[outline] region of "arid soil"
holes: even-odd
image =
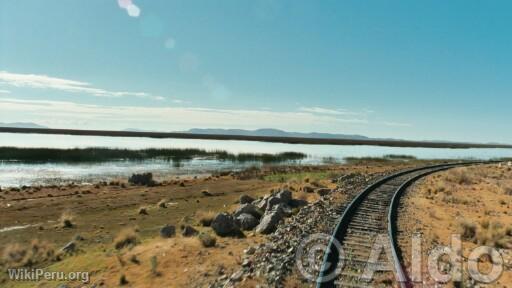
[[[90,281],[84,285],[79,282],[68,282],[69,287],[116,287],[122,284],[126,287],[205,287],[226,275],[231,275],[241,267],[244,250],[267,242],[270,236],[261,235],[251,231],[245,233],[244,237],[216,237],[216,246],[208,248],[204,247],[198,237],[181,236],[180,225],[190,225],[199,231],[214,235],[210,227],[203,227],[200,223],[201,215],[234,210],[241,195],[247,195],[257,198],[285,185],[294,185],[293,197],[313,203],[319,200],[319,194],[301,191],[301,187],[312,181],[331,188],[335,187],[331,179],[350,173],[372,174],[428,164],[420,161],[403,162],[399,161],[388,163],[364,163],[310,167],[292,167],[277,169],[246,171],[227,175],[194,179],[169,179],[154,187],[130,185],[124,180],[85,186],[37,187],[25,187],[21,189],[3,189],[0,193],[0,255],[3,259],[0,263],[3,272],[9,265],[5,260],[14,251],[23,256],[20,262],[49,271],[90,271]],[[0,287],[53,287],[66,281],[15,282],[9,281],[4,273],[0,277]],[[121,230],[132,227],[138,240],[127,248],[115,249],[114,244]],[[165,224],[176,225],[176,236],[165,240],[159,236],[159,231]],[[239,282],[240,287],[253,287],[257,284],[266,285],[266,280],[256,275]],[[76,245],[73,253],[65,255],[60,249],[72,240]],[[345,202],[346,197],[340,194],[333,197],[339,203]],[[287,287],[298,287],[297,282],[288,280]],[[140,214],[140,207],[145,208],[147,214]],[[311,286],[313,283],[302,283],[298,286]],[[158,207],[163,202],[167,208]],[[69,220],[69,228],[64,220]]]
[[[411,187],[402,201],[402,209],[399,214],[400,240],[404,258],[410,273],[411,259],[411,235],[421,232],[423,241],[422,258],[422,284],[417,283],[416,287],[434,287],[435,282],[432,276],[428,273],[427,262],[429,250],[440,245],[450,245],[452,234],[461,235],[462,243],[462,257],[458,257],[464,263],[462,283],[455,283],[451,281],[445,284],[439,284],[435,287],[512,287],[511,255],[512,241],[512,213],[510,208],[512,204],[512,167],[505,165],[483,165],[452,169],[434,174],[421,180]],[[470,278],[467,268],[468,257],[475,248],[484,245],[493,247],[500,253],[504,260],[503,273],[495,282],[483,285]],[[481,257],[478,264],[483,275],[490,272],[490,257]],[[439,263],[440,270],[449,271],[446,255]]]

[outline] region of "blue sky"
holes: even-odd
[[[86,1],[34,0],[0,1],[0,122],[28,121],[61,128],[178,130],[190,128],[272,128],[308,132],[356,133],[376,137],[494,142],[512,142],[510,131],[512,99],[512,58],[510,54],[512,50],[512,3],[508,1],[255,1],[224,1],[90,0]]]

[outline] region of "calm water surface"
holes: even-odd
[[[345,146],[289,144],[240,141],[230,141],[135,138],[113,137],[80,136],[22,134],[0,133],[0,146],[25,147],[74,148],[99,147],[137,149],[154,148],[195,148],[209,150],[224,150],[231,153],[275,153],[291,151],[306,153],[308,157],[295,164],[322,164],[328,156],[342,162],[344,157],[379,157],[388,154],[405,154],[424,159],[463,159],[467,158],[486,159],[512,156],[512,149],[444,149],[422,148],[404,148],[369,146]],[[107,180],[118,177],[125,177],[136,172],[152,172],[157,176],[206,174],[221,170],[238,170],[261,163],[240,163],[203,158],[184,162],[179,164],[160,160],[136,161],[118,161],[99,163],[75,164],[52,163],[38,164],[30,164],[11,162],[0,162],[0,187],[11,186],[36,185],[66,182],[95,182],[101,180]]]

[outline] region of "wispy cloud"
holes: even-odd
[[[412,127],[413,125],[409,123],[392,122],[384,122],[382,123],[386,126],[397,127]]]
[[[119,7],[126,10],[128,15],[131,17],[139,17],[141,12],[140,8],[131,1],[133,0],[117,0]]]
[[[0,88],[0,94],[9,94],[12,93],[8,90],[1,90]]]
[[[85,93],[93,96],[102,97],[120,98],[121,97],[131,97],[146,98],[156,100],[163,100],[166,98],[159,96],[155,96],[145,92],[112,91],[93,87],[90,83],[60,78],[52,77],[44,75],[11,73],[6,71],[0,71],[0,83],[11,85],[17,87],[25,87],[45,89],[52,89],[77,93]]]
[[[66,122],[73,123],[77,121],[88,121],[87,128],[118,129],[129,127],[144,129],[165,130],[196,127],[231,128],[240,128],[251,129],[269,127],[288,130],[335,131],[335,129],[344,129],[356,125],[366,125],[368,121],[359,119],[340,118],[335,115],[321,115],[299,111],[284,111],[219,109],[188,107],[156,107],[108,106],[83,104],[61,101],[35,100],[24,100],[0,97],[0,111],[3,117],[8,117],[23,114],[24,121],[37,121],[41,123],[38,119],[45,119],[42,121],[53,121],[57,119],[62,123]],[[77,128],[70,125],[61,128]],[[109,127],[105,127],[105,123],[109,123]],[[18,119],[8,119],[13,121]]]
[[[344,109],[336,109],[317,107],[300,107],[299,110],[300,111],[312,113],[322,114],[337,115],[362,115],[366,113],[351,111]]]

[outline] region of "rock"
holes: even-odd
[[[235,218],[243,214],[249,214],[253,216],[258,219],[263,215],[263,212],[253,204],[243,204],[239,206],[239,207],[233,214]]]
[[[242,262],[241,266],[244,267],[250,267],[252,265],[252,261],[250,259],[246,259]]]
[[[240,204],[247,204],[252,203],[255,199],[250,196],[246,195],[241,195],[239,200]]]
[[[237,227],[234,220],[232,216],[226,213],[219,213],[214,219],[211,224],[212,229],[214,230],[216,234],[222,237],[227,236],[237,231]]]
[[[141,174],[132,174],[132,175],[128,180],[129,183],[135,185],[153,186],[157,184],[156,183],[153,179],[153,177],[152,173],[145,173]]]
[[[258,199],[254,201],[253,200],[252,204],[262,211],[266,211],[267,199]]]
[[[201,191],[201,192],[203,196],[210,197],[214,195],[212,194],[208,191],[206,190],[205,190]]]
[[[281,198],[282,203],[287,204],[292,200],[292,192],[290,190],[284,189],[277,193],[276,198],[277,196],[280,200]]]
[[[253,255],[256,251],[256,249],[252,246],[244,250],[244,253],[247,255]]]
[[[160,236],[163,238],[169,238],[174,237],[176,233],[176,229],[175,226],[171,225],[166,225],[160,229]]]
[[[66,253],[72,254],[72,253],[76,252],[77,246],[75,242],[73,241],[72,241],[68,243],[63,247],[61,248],[61,252],[62,251]]]
[[[75,234],[74,240],[79,241],[84,241],[85,239],[85,238],[78,234],[76,236]]]
[[[185,237],[189,237],[194,236],[198,234],[198,231],[196,229],[189,225],[185,225],[182,230],[182,235]]]
[[[243,270],[239,270],[233,274],[232,275],[230,278],[233,282],[237,282],[241,281],[241,280],[243,276]]]
[[[280,220],[281,221],[285,215],[282,204],[278,204],[270,210],[267,210],[261,220],[259,225],[256,228],[256,232],[263,234],[269,234],[275,231]]]
[[[239,227],[243,230],[251,230],[255,228],[259,223],[258,219],[252,215],[250,214],[244,213],[236,217],[236,223],[237,221]]]
[[[324,196],[330,194],[332,190],[328,188],[318,188],[317,190],[316,188],[316,193],[321,196]]]
[[[142,208],[139,208],[138,214],[143,215],[148,215],[147,209],[144,207],[140,207]]]

